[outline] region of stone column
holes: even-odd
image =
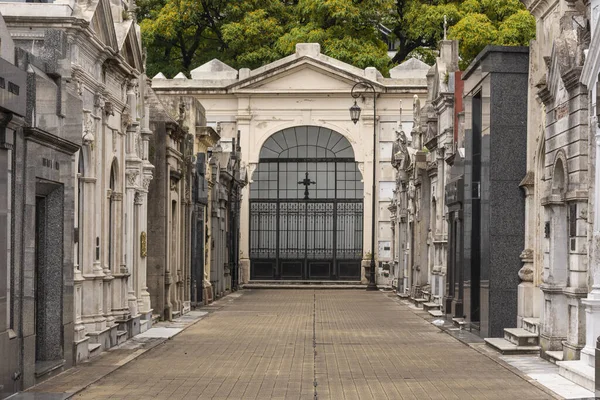
[[[105,252],[105,256],[103,268],[104,277],[103,280],[103,308],[108,327],[114,325],[115,318],[112,313],[112,294],[114,278],[112,275],[112,271],[110,268],[110,262],[109,257],[112,257],[109,250],[114,247],[115,240],[113,236],[109,242],[109,231],[113,229],[107,210],[109,210],[112,205],[112,190],[109,189],[106,196],[106,201],[107,207],[102,211],[105,211],[104,218],[104,242],[107,244],[104,246]]]
[[[525,192],[525,229],[524,233],[525,241],[525,248],[520,256],[523,265],[517,274],[522,282],[518,285],[517,316],[517,327],[522,327],[524,318],[534,317],[534,293],[535,287],[533,283],[534,259],[533,249],[534,247],[534,236],[531,232],[531,225],[530,221],[532,218],[531,211],[535,208],[534,197],[534,172],[528,172],[521,185]]]
[[[126,250],[125,264],[129,275],[127,282],[127,302],[130,314],[133,318],[138,315],[138,304],[135,289],[135,281],[137,277],[137,271],[135,267],[136,248],[135,246],[136,240],[135,236],[137,233],[134,226],[135,213],[134,208],[134,204],[136,193],[136,187],[139,171],[130,169],[127,173],[126,200],[126,226],[125,230]]]
[[[127,301],[127,269],[123,262],[123,222],[124,218],[123,209],[123,194],[118,192],[112,192],[112,200],[114,204],[115,223],[113,235],[114,235],[114,262],[112,274],[116,278],[113,282],[112,299],[112,306],[113,316],[120,321],[126,319],[129,312]]]
[[[595,351],[596,341],[600,334],[600,263],[597,261],[600,260],[600,162],[600,130],[598,122],[594,116],[591,126],[595,131],[595,173],[594,188],[593,229],[592,240],[590,248],[591,255],[589,265],[589,273],[592,285],[592,290],[582,302],[585,306],[586,320],[586,341],[585,346],[581,351],[581,359],[591,367],[595,367]]]
[[[135,289],[140,313],[145,314],[151,318],[151,306],[150,297],[147,286],[146,268],[147,240],[147,193],[141,191],[137,191],[135,197],[136,219],[135,224],[137,228],[135,231],[137,245],[134,254],[137,259],[136,264],[137,269],[136,272],[137,277],[136,280],[137,284]]]

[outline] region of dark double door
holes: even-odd
[[[250,237],[251,245],[252,279],[310,280],[360,280],[363,233],[363,201],[342,201],[300,200],[298,201],[251,201]]]

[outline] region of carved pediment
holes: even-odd
[[[276,66],[261,73],[241,81],[231,86],[232,91],[274,92],[278,93],[293,92],[349,92],[354,84],[359,81],[366,80],[364,76],[356,75],[348,71],[337,68],[322,61],[307,57],[302,57],[287,64]],[[380,86],[376,81],[371,81],[376,88]]]
[[[110,4],[108,0],[98,0],[93,11],[90,21],[90,27],[94,32],[99,40],[107,46],[116,51],[118,50],[118,43],[113,20]],[[90,7],[94,7],[94,3],[92,3]]]
[[[294,91],[294,92],[306,90],[333,91],[349,91],[355,82],[349,78],[340,79],[340,76],[336,75],[332,72],[310,63],[304,63],[287,70],[277,73],[276,71],[273,75],[257,81],[245,87],[245,89],[256,89],[268,91]]]
[[[131,20],[123,23],[125,28],[123,36],[119,40],[119,53],[130,67],[141,72],[144,70],[143,54],[139,38],[137,33],[135,24]]]

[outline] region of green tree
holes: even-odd
[[[215,57],[236,68],[255,68],[293,53],[297,43],[306,42],[321,43],[322,53],[362,68],[373,65],[386,74],[391,64],[385,44],[382,40],[377,29],[378,25],[392,14],[395,0],[243,0],[237,1],[215,0],[139,0],[138,18],[141,22],[143,39],[148,50],[148,74],[152,76],[159,71],[171,76],[180,71],[188,72],[193,68]]]
[[[396,19],[390,22],[394,27],[393,31],[400,44],[399,50],[393,59],[396,63],[416,54],[424,61],[431,60],[431,49],[435,49],[439,40],[443,39],[444,27],[444,17],[446,17],[448,29],[448,39],[459,39],[459,50],[463,69],[487,44],[508,45],[528,45],[530,40],[535,37],[535,18],[526,11],[522,3],[516,0],[396,0]]]

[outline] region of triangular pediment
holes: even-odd
[[[142,51],[136,30],[135,29],[135,25],[132,21],[128,21],[128,26],[125,34],[119,41],[119,52],[126,62],[130,67],[139,71],[143,71],[143,58]]]
[[[234,85],[234,90],[238,91],[269,92],[279,92],[277,93],[289,92],[326,91],[324,92],[349,91],[355,83],[366,78],[308,59],[299,61],[283,67],[263,72],[261,75],[249,78]],[[372,82],[376,87],[380,85],[376,82]]]
[[[108,0],[98,0],[95,6],[90,22],[90,27],[94,32],[99,40],[107,46],[115,50],[115,52],[118,48],[118,43],[110,6]]]

